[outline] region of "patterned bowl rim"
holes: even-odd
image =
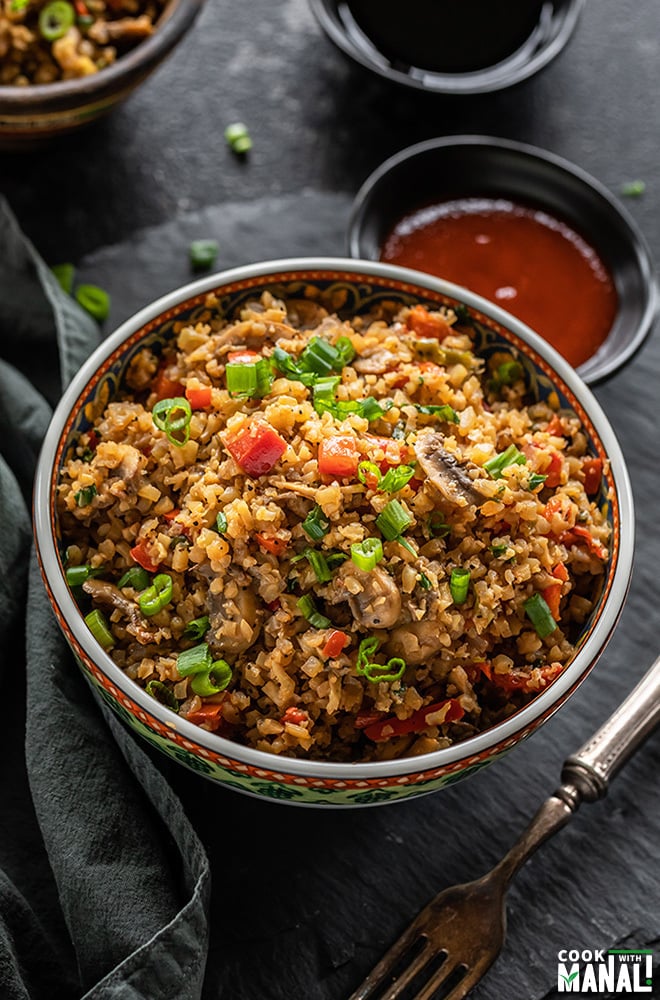
[[[180,736],[207,750],[255,767],[308,777],[334,780],[399,777],[453,765],[478,755],[494,755],[498,750],[527,735],[561,706],[591,670],[612,634],[625,600],[631,576],[634,544],[634,513],[632,492],[625,461],[613,429],[598,402],[573,369],[549,344],[513,316],[467,289],[427,274],[379,262],[329,257],[284,259],[248,265],[207,276],[166,294],[128,319],[93,352],[70,383],[52,417],[39,457],[34,490],[34,528],[38,554],[49,597],[84,653],[118,689]],[[610,569],[598,614],[571,663],[547,689],[508,719],[460,743],[424,755],[363,763],[313,761],[268,754],[206,731],[169,711],[126,675],[98,645],[88,629],[67,586],[55,543],[52,514],[56,465],[63,433],[85,400],[98,369],[114,354],[122,354],[125,342],[166,313],[183,311],[191,301],[212,291],[229,292],[251,287],[256,289],[276,282],[302,280],[309,282],[336,280],[357,284],[365,280],[400,293],[441,300],[451,299],[464,303],[493,326],[513,336],[514,343],[560,387],[609,460],[614,530]]]

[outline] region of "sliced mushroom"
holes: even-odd
[[[130,622],[126,629],[143,645],[160,641],[165,635],[165,631],[157,627],[151,629],[147,622],[134,602],[123,594],[115,585],[106,581],[90,578],[83,583],[83,589],[92,599],[96,603],[117,609]]]
[[[230,593],[237,592],[231,597],[224,594],[215,594],[209,591],[207,599],[207,609],[210,620],[210,628],[205,638],[214,656],[236,656],[248,649],[257,639],[260,629],[258,618],[257,599],[252,586],[240,584],[230,578],[236,587],[230,587]]]
[[[473,480],[468,471],[470,467],[480,473],[479,467],[460,460],[444,447],[442,434],[435,432],[418,435],[414,448],[419,465],[429,480],[442,494],[446,499],[457,506],[464,507],[471,504],[477,506],[483,504],[487,498]]]
[[[441,630],[437,621],[424,619],[423,620],[400,626],[393,630],[390,635],[387,648],[388,654],[403,657],[410,665],[422,665],[442,648]]]
[[[352,565],[348,571],[362,586],[362,590],[356,594],[349,594],[348,601],[353,616],[360,625],[367,628],[391,628],[395,623],[401,614],[401,595],[397,584],[382,568],[376,567],[367,573]]]

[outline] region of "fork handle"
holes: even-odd
[[[577,752],[566,760],[562,772],[562,781],[576,787],[582,801],[593,802],[607,794],[609,783],[660,722],[660,656],[652,666],[620,706],[585,744]]]
[[[568,823],[583,801],[592,802],[604,796],[612,779],[660,722],[660,656],[620,706],[584,745],[564,763],[562,771],[562,784],[542,805],[511,849],[502,859],[494,870],[506,884],[537,848],[556,832]]]

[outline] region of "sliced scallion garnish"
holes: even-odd
[[[240,398],[263,398],[270,390],[273,378],[272,370],[269,361],[264,357],[253,363],[246,363],[228,362],[225,368],[226,386],[231,395]]]
[[[526,458],[524,454],[523,455],[513,443],[508,448],[483,464],[483,468],[494,479],[502,478],[503,470],[512,465],[522,465],[526,464]]]
[[[313,540],[317,541],[323,538],[327,533],[330,527],[330,522],[319,505],[316,505],[303,521],[302,526],[307,535]]]
[[[74,498],[78,507],[84,507],[89,505],[97,494],[97,489],[94,484],[83,488],[74,494]]]
[[[454,568],[451,573],[450,580],[450,590],[454,603],[458,605],[462,604],[466,601],[468,594],[471,576],[470,570],[462,568]]]
[[[216,517],[216,528],[218,532],[223,536],[227,530],[228,524],[227,517],[223,512],[219,512]]]
[[[219,245],[217,241],[212,239],[200,239],[191,242],[189,246],[189,257],[192,268],[196,271],[209,269],[215,264],[219,251]]]
[[[103,322],[109,314],[111,302],[109,294],[104,290],[92,284],[81,284],[75,290],[75,298],[82,307],[88,313],[99,322]]]
[[[351,558],[354,564],[362,571],[369,572],[380,562],[383,557],[383,549],[381,539],[374,537],[370,537],[360,542],[356,542],[351,545]]]
[[[102,612],[98,609],[94,609],[85,616],[84,620],[94,637],[105,650],[110,649],[115,643],[115,638],[110,628],[108,621]]]
[[[202,643],[178,654],[177,662],[177,671],[181,677],[191,676],[198,673],[207,672],[211,667],[213,662],[211,653],[207,643]]]
[[[137,600],[142,614],[148,617],[154,616],[162,610],[171,600],[173,589],[173,582],[171,577],[167,574],[159,574],[154,577],[152,585],[142,592]]]
[[[382,478],[379,484],[378,489],[383,492],[394,493],[400,490],[413,478],[415,471],[413,467],[408,465],[401,465],[389,469]]]
[[[459,423],[459,417],[456,411],[449,404],[435,405],[424,405],[416,404],[415,407],[419,413],[427,415],[434,415],[447,422],[455,423]]]
[[[150,586],[150,576],[144,568],[136,566],[128,569],[120,579],[117,585],[120,590],[126,587],[130,587],[138,591],[142,591]]]
[[[545,600],[540,593],[535,593],[525,601],[523,606],[526,614],[530,620],[539,638],[543,639],[555,631],[558,626],[552,615],[549,607]]]
[[[413,523],[413,519],[405,510],[399,501],[395,500],[390,500],[376,519],[376,525],[387,540],[395,540]]]
[[[192,411],[189,401],[183,397],[161,399],[155,404],[152,410],[152,418],[156,427],[164,432],[171,443],[178,447],[183,447],[189,439],[190,433],[190,424],[192,417]]]
[[[201,697],[208,697],[219,693],[226,689],[232,678],[233,671],[231,667],[225,660],[221,659],[213,663],[208,671],[193,674],[190,684],[193,693]]]
[[[210,627],[210,621],[209,616],[202,616],[187,623],[183,631],[183,635],[187,638],[193,639],[195,640],[202,639]]]
[[[162,704],[178,712],[178,702],[172,690],[160,680],[152,679],[146,685],[146,690],[149,695]]]
[[[308,594],[302,596],[297,602],[298,608],[309,623],[314,627],[320,629],[326,628],[331,625],[331,621],[317,610],[313,598]]]

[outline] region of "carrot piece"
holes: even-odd
[[[576,525],[571,529],[560,534],[559,541],[565,545],[570,546],[578,544],[582,541],[586,543],[587,547],[600,559],[605,559],[607,555],[607,550],[599,541],[592,536],[589,530],[580,525]]]
[[[254,420],[237,434],[225,440],[225,444],[228,450],[237,463],[248,475],[259,476],[269,472],[286,450],[287,444],[275,430],[266,421]]]
[[[547,605],[553,618],[558,622],[560,615],[560,603],[562,591],[562,584],[558,582],[559,583],[551,584],[541,590],[541,594]]]
[[[249,364],[256,363],[262,356],[258,353],[248,349],[229,352],[226,359],[228,363]]]
[[[564,436],[564,431],[563,424],[560,417],[555,414],[549,422],[546,428],[547,433],[552,436],[560,437]]]
[[[555,488],[560,485],[561,479],[561,473],[563,464],[561,455],[557,452],[553,451],[549,464],[544,471],[546,478],[544,486],[548,488]]]
[[[330,634],[322,650],[322,656],[327,659],[338,657],[349,641],[349,636],[341,630],[333,630]]]
[[[318,468],[321,475],[336,476],[340,478],[346,478],[354,476],[357,471],[359,460],[356,439],[348,435],[339,435],[324,439],[320,442],[318,450]]]
[[[149,555],[145,539],[140,539],[134,547],[130,551],[132,558],[149,573],[155,573],[158,569],[160,563],[154,563]]]
[[[407,327],[421,338],[434,338],[442,341],[452,333],[452,328],[442,316],[431,315],[427,309],[420,305],[416,305],[411,309],[406,321]]]
[[[439,724],[431,721],[436,714],[446,711],[440,724],[457,721],[463,717],[464,710],[457,698],[452,698],[423,708],[415,712],[406,720],[399,719],[395,716],[390,716],[364,728],[365,735],[374,742],[380,742],[396,736],[419,732],[430,726]]]
[[[568,571],[563,563],[558,563],[553,567],[552,571],[552,575],[563,582],[568,581],[569,577]]]
[[[156,395],[157,401],[170,398],[181,397],[184,392],[184,387],[182,383],[178,381],[170,379],[166,374],[167,364],[162,362],[154,378],[152,385],[152,392]]]
[[[309,720],[309,716],[307,712],[291,705],[284,713],[280,721],[284,724],[289,723],[295,725],[301,725]]]
[[[285,539],[280,538],[276,536],[268,535],[261,533],[255,533],[255,537],[261,547],[266,551],[277,556],[281,555],[286,550],[288,543]]]
[[[166,520],[171,522],[176,519],[176,518],[181,512],[179,508],[174,508],[174,509],[162,515]]]
[[[185,395],[189,402],[193,410],[197,410],[204,409],[210,406],[211,402],[212,392],[211,387],[203,387],[198,389],[186,388]]]
[[[211,731],[217,730],[222,724],[224,720],[222,714],[223,702],[202,704],[200,708],[186,716],[187,720],[196,725],[206,724]]]

